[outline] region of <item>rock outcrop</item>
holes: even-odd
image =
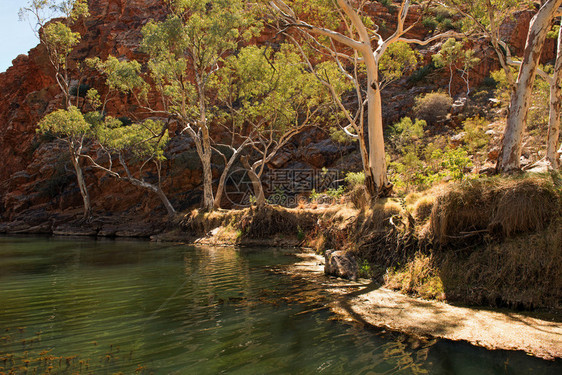
[[[356,260],[350,253],[345,251],[341,251],[327,250],[325,253],[325,260],[324,273],[327,275],[339,277],[353,280],[357,280],[358,276],[358,265]]]

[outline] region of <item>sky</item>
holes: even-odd
[[[27,4],[27,0],[0,0],[0,72],[3,72],[12,65],[12,60],[20,54],[25,54],[39,43],[27,21],[19,21],[18,12],[21,7]]]

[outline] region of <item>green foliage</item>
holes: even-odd
[[[348,172],[345,177],[345,181],[349,190],[351,190],[357,186],[364,185],[365,183],[365,175],[363,171],[359,172]]]
[[[62,109],[54,111],[47,115],[39,122],[37,131],[42,134],[51,133],[60,137],[81,138],[89,134],[91,126],[85,119],[83,115],[78,108],[73,106],[66,110]]]
[[[466,142],[467,151],[473,154],[477,153],[479,151],[485,150],[485,148],[488,144],[489,140],[488,136],[485,133],[485,127],[488,122],[483,118],[477,117],[467,119],[463,123],[463,129],[465,133],[464,141]]]
[[[391,44],[390,44],[382,56],[379,63],[379,70],[383,77],[386,83],[400,78],[406,72],[413,69],[418,64],[419,53],[413,50],[408,43],[402,42],[396,42]]]
[[[550,87],[548,83],[538,76],[534,83],[531,99],[531,104],[527,118],[527,122],[531,131],[537,133],[532,135],[537,135],[547,127],[548,123]],[[491,76],[496,83],[496,88],[495,97],[499,102],[501,107],[507,107],[511,99],[511,89],[504,70],[499,70],[491,73]],[[516,77],[517,70],[511,66],[512,75]],[[540,67],[548,73],[549,67]]]
[[[226,58],[223,66],[211,82],[211,86],[217,93],[217,99],[224,104],[225,110],[216,112],[222,121],[233,124],[235,128],[241,129],[246,125],[251,124],[249,132],[255,131],[273,139],[277,139],[289,130],[307,123],[314,123],[331,116],[331,112],[323,111],[322,108],[332,103],[330,95],[314,74],[307,71],[300,54],[296,53],[291,45],[282,44],[277,52],[265,47],[250,46],[241,49],[238,54]],[[349,87],[341,77],[333,63],[322,63],[317,68],[318,73],[330,81],[338,93],[345,90]]]
[[[547,38],[554,39],[558,38],[558,37],[560,33],[560,25],[554,25],[551,30],[547,33]]]
[[[356,139],[351,137],[345,133],[345,131],[339,128],[335,127],[331,127],[329,130],[331,140],[336,143],[341,144],[349,144],[355,141],[356,141]]]
[[[299,224],[297,227],[297,238],[299,241],[303,241],[305,239],[306,235],[304,231]]]
[[[468,152],[464,149],[460,147],[453,149],[448,149],[443,156],[442,166],[449,170],[451,177],[456,181],[461,181],[465,176],[465,170],[473,165],[468,155]]]
[[[417,117],[427,121],[428,124],[434,124],[446,118],[453,102],[450,96],[441,92],[434,92],[418,96],[415,101],[414,111]]]
[[[462,56],[463,43],[457,42],[455,38],[450,38],[445,41],[441,47],[440,51],[436,54],[432,55],[432,59],[434,62],[436,67],[441,67],[455,65]]]
[[[468,83],[468,72],[481,60],[474,56],[474,51],[471,49],[464,49],[464,43],[457,41],[453,38],[449,38],[441,47],[440,51],[432,56],[432,59],[436,67],[449,67],[450,73],[449,94],[451,88],[451,84],[453,76],[453,71],[456,69],[462,73],[462,78]]]
[[[448,178],[455,180],[463,180],[466,176],[466,169],[473,165],[467,151],[462,147],[453,148],[449,146],[443,148],[439,145],[431,143],[424,148],[411,145],[406,147],[402,150],[401,155],[397,160],[390,163],[389,168],[389,176],[399,194],[405,194],[413,190],[424,190],[441,181]]]
[[[527,0],[475,0],[471,1],[459,0],[444,0],[443,3],[453,9],[459,9],[471,16],[465,18],[463,24],[463,31],[469,31],[475,29],[491,31],[496,30],[506,21],[512,18],[515,12],[518,10],[528,9],[533,6],[533,1]]]
[[[128,93],[138,90],[141,94],[144,97],[148,91],[148,85],[141,76],[141,64],[136,61],[121,61],[111,55],[105,61],[101,61],[98,57],[89,59],[86,60],[87,65],[98,70],[98,71],[106,76],[106,84],[110,90],[116,90],[121,92]]]
[[[366,259],[362,259],[364,260],[360,263],[359,273],[359,277],[366,278],[371,278],[372,276],[372,269],[370,264]]]
[[[29,22],[37,27],[36,32],[47,49],[50,55],[51,61],[55,66],[55,70],[63,69],[67,69],[67,60],[68,56],[72,50],[80,41],[80,34],[71,30],[70,26],[76,22],[79,18],[89,16],[89,12],[87,0],[64,0],[60,1],[50,0],[29,0],[24,8],[20,8],[20,19],[26,18],[29,14],[34,18]],[[62,16],[63,20],[58,20],[47,23],[48,20],[55,16]]]
[[[67,24],[71,24],[77,21],[81,17],[89,17],[88,0],[62,0],[58,1],[54,0],[28,0],[25,6],[20,9],[19,12],[20,19],[26,18],[30,14],[36,17],[37,27],[42,27],[50,18],[57,17],[64,17]]]
[[[396,8],[395,7],[392,0],[378,0],[378,2],[385,6],[388,10],[392,10]]]
[[[341,185],[337,188],[328,189],[326,192],[327,195],[335,200],[339,200],[343,195],[345,191],[345,187],[342,185]]]
[[[307,0],[289,0],[285,2],[294,9],[295,12],[300,15],[307,15],[308,20],[313,20],[317,23],[331,29],[337,29],[341,22],[340,14],[334,4],[333,0],[317,0],[313,1]]]
[[[494,71],[490,73],[490,77],[496,82],[496,92],[495,96],[502,106],[506,106],[509,105],[511,94],[511,88],[508,82],[505,70],[501,69],[500,70]],[[511,67],[512,73],[516,74],[515,68]]]
[[[100,108],[102,104],[100,96],[97,90],[95,89],[89,89],[87,92],[85,97],[86,101],[94,110]]]
[[[142,160],[151,159],[160,161],[165,160],[164,154],[164,150],[169,140],[168,132],[161,122],[148,119],[141,123],[136,123],[124,127],[120,121],[111,117],[107,117],[103,123],[97,128],[96,137],[99,143],[106,148],[119,152],[128,152],[138,159]]]
[[[247,41],[253,36],[258,34],[261,28],[261,24],[248,9],[246,2],[239,0],[207,0],[203,1],[183,0],[175,0],[170,2],[171,15],[162,22],[151,21],[142,29],[143,39],[140,47],[150,56],[149,67],[151,77],[160,93],[172,112],[187,120],[198,118],[201,110],[200,103],[206,95],[205,90],[210,78],[215,72],[220,59],[238,48],[240,42]],[[194,74],[195,80],[189,79]]]
[[[66,69],[67,59],[68,56],[72,50],[80,41],[81,37],[78,32],[72,32],[69,26],[61,22],[53,22],[44,27],[41,37],[42,41],[46,44],[56,62],[64,69]]]
[[[535,80],[531,98],[531,105],[527,117],[528,128],[532,135],[539,136],[545,133],[548,127],[549,117],[550,87],[548,82],[541,78]],[[542,69],[548,72],[549,69],[544,68]]]
[[[431,63],[422,67],[414,72],[409,78],[409,82],[415,84],[420,82],[424,80],[435,68],[434,64],[432,61]]]
[[[321,195],[322,194],[315,191],[317,190],[313,189],[312,189],[310,194],[309,197],[311,201],[317,201],[320,197]]]
[[[88,4],[87,0],[62,0],[57,3],[52,1],[44,0],[39,1],[45,3],[51,3],[50,7],[57,13],[61,14],[65,17],[69,19],[72,23],[76,21],[81,17],[85,17],[89,16],[89,11]]]
[[[427,16],[422,19],[422,24],[423,26],[431,31],[433,31],[436,29],[437,29],[439,23],[438,22],[434,17],[427,17]]]
[[[396,147],[400,148],[408,144],[412,144],[422,138],[424,134],[424,129],[427,124],[425,120],[416,119],[414,123],[409,117],[404,117],[397,123],[391,126],[390,131],[390,137],[392,142]]]

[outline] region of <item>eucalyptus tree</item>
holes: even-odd
[[[532,89],[536,75],[542,48],[548,32],[550,30],[552,21],[559,12],[559,8],[562,4],[562,0],[546,0],[531,20],[525,48],[518,75],[515,85],[515,89],[511,97],[507,120],[502,142],[502,147],[498,158],[497,169],[502,172],[508,172],[520,169],[520,160],[522,145],[522,135],[526,122]],[[556,116],[560,117],[559,112]]]
[[[460,0],[442,0],[441,3],[452,8],[464,16],[464,31],[469,32],[475,38],[481,35],[488,40],[492,46],[498,58],[499,63],[505,72],[508,83],[512,88],[515,84],[515,78],[510,67],[515,61],[512,57],[510,46],[503,39],[500,31],[502,25],[514,18],[516,12],[531,8],[533,0],[474,0],[470,1]]]
[[[165,159],[164,152],[170,138],[167,123],[158,119],[147,119],[131,124],[123,124],[120,120],[104,115],[107,103],[119,93],[125,93],[132,94],[140,98],[145,98],[149,89],[148,84],[140,77],[141,65],[135,61],[121,61],[111,55],[104,61],[98,58],[87,59],[86,63],[106,77],[106,90],[103,99],[95,89],[90,89],[86,96],[93,111],[86,114],[86,117],[92,125],[92,137],[98,149],[98,153],[106,157],[93,159],[90,155],[84,155],[91,163],[93,167],[104,172],[113,177],[154,193],[160,198],[170,217],[174,216],[176,212],[162,188],[162,170]],[[153,165],[156,171],[156,182],[151,182],[145,172],[147,165]],[[139,166],[134,172],[129,164],[131,161]],[[113,163],[115,157],[118,162],[118,167]]]
[[[84,212],[83,219],[88,220],[91,216],[91,204],[89,194],[80,162],[81,157],[85,154],[83,152],[85,140],[89,138],[91,134],[91,124],[87,122],[78,108],[73,106],[68,107],[70,108],[57,110],[48,114],[39,122],[37,131],[43,134],[48,133],[56,136],[67,144],[70,159],[75,171],[78,185],[83,201]]]
[[[406,25],[412,1],[402,0],[397,10],[396,29],[385,39],[379,31],[380,27],[364,10],[367,1],[327,0],[304,1],[300,0],[271,0],[270,4],[279,19],[283,21],[283,29],[295,28],[304,34],[300,39],[309,40],[311,45],[336,61],[340,67],[341,74],[353,82],[357,93],[359,109],[357,116],[353,116],[346,110],[346,116],[350,123],[348,129],[356,129],[354,136],[359,137],[367,186],[372,195],[388,195],[392,187],[388,180],[386,170],[386,157],[384,147],[381,92],[383,79],[380,70],[380,65],[386,51],[396,43],[426,45],[438,39],[452,35],[453,32],[438,34],[424,40],[413,39],[406,36],[416,24]],[[362,145],[363,127],[364,97],[367,105],[367,131],[368,145]],[[365,69],[367,80],[366,87],[362,87],[356,71]],[[356,66],[351,74],[346,68],[349,62]],[[314,20],[309,23],[304,19],[312,14]],[[295,38],[298,43],[303,43]],[[322,17],[316,17],[319,13]]]
[[[505,72],[507,80],[512,92],[508,113],[507,123],[502,142],[502,147],[496,168],[500,172],[507,172],[520,168],[521,143],[523,130],[525,126],[535,76],[538,74],[550,84],[551,93],[549,123],[549,129],[547,139],[547,160],[549,165],[555,169],[558,164],[556,149],[559,133],[560,105],[559,100],[560,94],[559,71],[561,63],[557,61],[552,77],[538,67],[543,44],[553,19],[559,15],[559,8],[562,2],[557,0],[538,1],[524,0],[475,0],[471,1],[451,0],[442,0],[447,5],[453,7],[465,17],[467,27],[477,31],[488,39],[492,45],[498,57],[500,64]],[[539,10],[531,20],[524,52],[522,59],[513,58],[509,45],[501,38],[500,29],[503,24],[514,17],[516,12],[527,9],[534,9],[534,6],[540,6]],[[519,67],[518,76],[514,76],[511,66]]]
[[[479,58],[474,56],[474,50],[464,48],[464,43],[458,41],[454,38],[449,38],[441,47],[440,51],[432,56],[433,61],[437,67],[447,67],[450,73],[448,91],[450,97],[454,70],[458,70],[461,74],[461,78],[465,81],[467,90],[466,95],[470,95],[470,82],[469,75],[470,71],[480,60]]]
[[[49,132],[55,135],[67,143],[71,161],[75,171],[79,188],[84,204],[84,219],[88,219],[91,215],[91,207],[90,198],[80,162],[80,158],[83,152],[85,142],[89,133],[89,125],[83,118],[79,110],[71,102],[71,93],[70,54],[80,41],[81,37],[79,33],[72,31],[71,26],[81,18],[89,15],[87,0],[66,0],[62,1],[48,0],[30,0],[27,5],[20,10],[20,18],[28,18],[34,27],[34,31],[47,52],[49,60],[54,72],[54,77],[63,97],[63,108],[49,114],[43,118],[39,124],[38,132],[44,133]],[[63,18],[49,21],[54,15],[63,16]]]
[[[30,0],[26,6],[20,9],[20,19],[28,18],[36,35],[46,50],[48,55],[49,61],[54,71],[54,77],[63,95],[64,100],[63,104],[64,108],[68,108],[72,105],[71,100],[71,82],[72,78],[70,74],[71,63],[70,58],[70,54],[80,41],[81,37],[80,33],[72,31],[71,26],[75,24],[79,19],[89,16],[89,10],[87,0]],[[55,16],[63,16],[59,19],[52,20],[50,19]]]
[[[282,44],[275,50],[265,47],[250,46],[242,49],[236,54],[225,59],[223,67],[216,77],[217,97],[221,105],[225,108],[223,113],[224,127],[238,139],[240,144],[247,146],[248,152],[241,156],[241,160],[246,169],[251,180],[258,208],[265,205],[266,201],[262,182],[262,177],[267,165],[292,138],[307,127],[327,123],[328,117],[333,116],[333,107],[330,93],[317,79],[299,53],[295,51],[291,44]],[[321,75],[329,77],[339,94],[349,88],[349,84],[341,80],[337,67],[332,63],[320,63],[316,68]]]
[[[149,56],[148,68],[151,80],[158,94],[158,103],[152,103],[151,112],[161,117],[168,116],[178,120],[184,133],[188,134],[193,141],[203,169],[203,208],[211,211],[214,207],[213,180],[211,165],[213,146],[210,128],[214,115],[209,106],[210,101],[209,84],[211,79],[221,69],[220,60],[239,48],[240,44],[258,34],[260,27],[249,8],[251,3],[241,0],[169,0],[168,4],[170,13],[166,19],[160,22],[150,21],[142,30],[143,37],[142,48]]]
[[[557,45],[557,53],[552,76],[549,76],[550,91],[549,112],[549,124],[547,138],[547,142],[546,159],[551,169],[558,169],[560,166],[560,154],[558,156],[560,132],[560,121],[562,101],[562,19],[558,28]]]
[[[104,172],[113,177],[154,193],[158,196],[171,218],[177,213],[162,189],[162,165],[165,160],[164,151],[169,140],[167,128],[162,121],[147,119],[141,122],[128,125],[124,125],[117,119],[106,117],[95,126],[94,137],[99,148],[98,154],[105,154],[105,158],[95,159],[88,155],[83,156],[89,159],[93,167]],[[145,172],[145,168],[149,163],[156,168],[156,181],[151,182]],[[141,166],[133,172],[129,165],[130,160]],[[114,157],[118,160],[120,168],[116,168],[114,164]]]

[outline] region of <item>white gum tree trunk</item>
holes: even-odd
[[[503,137],[502,144],[502,148],[498,159],[497,170],[504,173],[520,169],[520,161],[523,129],[525,128],[528,110],[537,68],[547,32],[549,31],[552,19],[554,18],[558,9],[562,4],[562,0],[547,0],[531,21],[526,43],[523,59],[512,96],[506,126]]]
[[[83,215],[83,219],[86,220],[90,219],[92,212],[90,199],[89,194],[85,180],[80,163],[80,159],[79,152],[76,151],[72,143],[69,143],[69,149],[71,161],[75,171],[77,179],[77,183],[83,200],[84,211]]]
[[[550,85],[550,100],[549,125],[547,139],[547,146],[546,159],[550,168],[554,169],[558,169],[560,166],[558,151],[560,131],[560,116],[562,96],[562,30],[562,19],[561,21],[561,27],[559,31],[557,46],[557,55],[551,84]]]

